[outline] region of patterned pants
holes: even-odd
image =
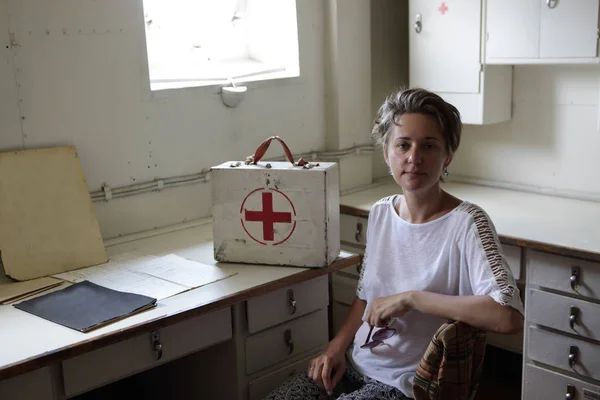
[[[326,392],[308,379],[306,370],[291,377],[267,396],[264,400],[302,400],[306,399],[319,400],[328,400],[332,399],[345,400],[408,400],[409,398],[405,396],[398,389],[362,375],[353,369],[347,361],[346,366],[346,371],[342,378],[334,390],[332,396],[328,396]]]

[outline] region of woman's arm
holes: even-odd
[[[366,305],[365,301],[356,297],[347,316],[339,331],[329,344],[323,353],[311,361],[307,374],[309,378],[319,386],[324,388],[330,396],[334,388],[339,382],[345,371],[345,352],[348,347],[353,341],[355,334],[362,324],[362,318]]]
[[[408,296],[410,300],[411,308],[424,313],[450,319],[464,322],[472,326],[493,332],[502,333],[516,333],[522,330],[523,326],[523,317],[521,313],[512,307],[508,306],[503,306],[487,295],[457,296],[444,295],[430,292],[420,291],[412,291]]]
[[[328,347],[341,351],[345,351],[352,343],[355,335],[363,322],[362,317],[366,308],[366,301],[362,300],[357,297],[356,296],[349,312],[335,337],[332,339]]]
[[[366,321],[375,326],[385,326],[391,317],[400,317],[412,309],[423,313],[437,316],[443,318],[464,322],[472,326],[493,332],[510,334],[519,332],[523,326],[523,316],[519,311],[509,306],[503,306],[487,295],[455,296],[422,291],[409,291],[394,295],[375,299],[366,314]]]

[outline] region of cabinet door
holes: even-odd
[[[491,60],[501,58],[539,58],[540,13],[539,0],[488,0],[486,10],[486,59]]]
[[[539,0],[541,7],[540,40],[540,58],[566,58],[597,57],[598,12],[599,0]]]
[[[479,93],[480,77],[481,9],[481,0],[432,1],[428,0],[409,0],[409,74],[411,87],[422,87],[437,92],[466,93]],[[417,28],[416,23],[420,23],[420,33]]]

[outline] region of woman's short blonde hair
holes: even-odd
[[[378,111],[372,131],[372,136],[376,143],[385,148],[387,147],[390,132],[393,126],[403,114],[411,113],[428,115],[438,122],[442,131],[446,144],[447,151],[452,154],[456,151],[459,146],[462,128],[462,123],[460,114],[456,107],[448,103],[436,94],[421,88],[415,88],[411,89],[401,89],[388,96]]]

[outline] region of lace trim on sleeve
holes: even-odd
[[[477,235],[486,260],[489,268],[494,276],[496,284],[500,292],[500,296],[493,296],[501,305],[509,305],[520,309],[519,302],[520,297],[514,279],[510,273],[509,267],[501,253],[498,238],[492,226],[488,216],[481,208],[475,205],[465,202],[461,207],[463,211],[469,214],[474,220]]]

